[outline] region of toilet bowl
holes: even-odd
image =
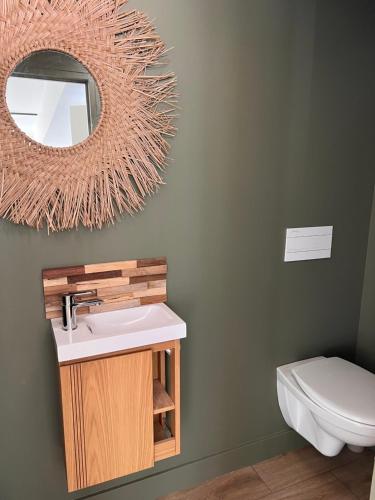
[[[375,446],[375,375],[359,367],[340,358],[317,357],[285,365],[277,368],[277,390],[279,405],[283,416],[288,425],[301,435],[323,454],[327,456],[336,456],[346,444],[354,451],[359,452],[365,447]]]

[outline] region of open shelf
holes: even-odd
[[[154,442],[157,443],[170,438],[172,437],[171,432],[167,425],[165,423],[162,425],[159,420],[158,418],[154,418]]]
[[[178,455],[180,452],[180,343],[175,341],[169,344],[165,343],[159,346],[159,348],[153,352],[153,409],[154,431],[154,462]]]
[[[154,455],[155,461],[159,461],[176,455],[176,439],[173,437],[171,432],[165,422],[165,419],[160,419],[158,415],[154,417]],[[160,420],[163,422],[161,424]]]
[[[175,405],[167,392],[158,379],[154,379],[153,384],[153,414],[155,415],[167,412],[175,409]]]

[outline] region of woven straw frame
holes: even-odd
[[[132,214],[143,208],[146,196],[154,193],[162,182],[161,173],[166,163],[169,147],[167,139],[175,134],[174,120],[176,107],[175,74],[147,74],[146,69],[160,65],[167,48],[144,13],[136,11],[124,11],[120,8],[128,0],[3,0],[0,4],[0,216],[19,224],[25,224],[38,229],[46,225],[49,231],[58,231],[77,227],[81,224],[89,228],[101,228],[104,224],[114,222],[118,213]],[[101,98],[101,117],[95,130],[84,142],[68,148],[52,148],[35,142],[17,128],[8,110],[5,95],[7,79],[19,62],[32,53],[41,50],[57,50],[73,56],[85,66],[96,80]]]

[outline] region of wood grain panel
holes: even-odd
[[[137,268],[137,260],[133,260],[131,261],[125,261],[105,263],[98,264],[84,265],[84,273],[104,272],[109,271],[126,269],[133,268]],[[153,260],[159,260],[157,259],[150,259]]]
[[[43,282],[43,286],[56,286],[67,285],[68,283],[68,278],[66,277],[62,277],[64,278],[49,279],[51,280],[44,279]]]
[[[68,489],[69,492],[77,490],[79,488],[76,464],[75,435],[73,401],[72,382],[71,371],[72,366],[64,366],[59,369],[60,377],[60,390],[62,414],[64,433],[65,459]]]
[[[132,300],[125,300],[122,302],[112,302],[114,303],[106,302],[105,304],[98,306],[91,307],[89,312],[91,313],[108,312],[117,310],[121,309],[125,309],[130,308],[137,307],[141,306],[140,299],[134,299]]]
[[[119,295],[141,290],[147,290],[148,286],[147,282],[143,283],[124,285],[116,286],[98,289],[97,293],[99,298],[103,298],[115,295]],[[158,281],[152,283],[158,283],[160,287],[162,286],[166,286],[166,281],[165,283]]]
[[[154,296],[150,296],[148,298],[147,296],[140,298],[140,301],[141,305],[146,305],[158,303],[162,303],[167,301],[167,295],[158,295]]]
[[[105,298],[105,303],[111,303],[122,302],[126,300],[141,298],[155,296],[166,295],[166,287],[154,288],[150,288],[146,286],[138,290],[134,290],[129,292],[113,294],[109,295],[103,295],[100,289],[98,290],[97,295],[100,298]]]
[[[62,316],[61,303],[63,294],[91,290],[95,291],[92,298],[99,298],[104,301],[102,306],[88,309],[79,309],[77,314],[85,314],[116,310],[156,303],[167,302],[167,262],[165,257],[117,262],[74,266],[44,270],[42,274],[45,303],[46,319],[58,318]]]
[[[67,278],[68,284],[75,284],[73,283],[92,281],[108,279],[120,277],[122,276],[122,271],[120,270],[116,270],[118,271],[112,271],[100,272],[90,273],[78,275],[70,276]]]
[[[103,288],[107,288],[109,286],[121,286],[129,284],[129,277],[113,277],[115,278],[97,280],[85,281],[78,282],[71,287],[75,287],[77,291],[96,290]]]
[[[129,279],[130,284],[143,283],[159,281],[165,281],[166,279],[166,274],[163,274],[159,275],[139,276],[134,276]]]
[[[71,376],[73,420],[74,438],[75,461],[77,484],[77,490],[86,487],[87,483],[87,472],[85,452],[84,416],[83,414],[82,397],[82,379],[81,364],[79,364],[70,366]]]
[[[167,266],[165,265],[162,265],[158,266],[154,266],[144,267],[133,269],[125,269],[121,271],[123,277],[130,277],[154,275],[161,275],[166,274],[167,270]]]
[[[53,268],[45,270],[43,270],[42,275],[43,279],[49,280],[58,278],[62,278],[75,275],[84,274],[85,272],[84,266],[72,266],[68,267],[58,268]]]
[[[154,266],[165,265],[167,264],[167,260],[166,257],[160,257],[162,258],[143,259],[139,259],[137,262],[137,267],[147,267]]]
[[[153,466],[154,462],[152,382],[152,350],[91,362],[82,363],[82,401],[85,420],[85,454],[87,469],[87,485],[93,485],[142,470]]]
[[[62,294],[66,293],[70,293],[77,292],[78,290],[76,285],[58,285],[56,286],[52,285],[50,286],[48,282],[47,285],[44,285],[44,289],[45,301],[47,302],[49,301],[48,297],[53,296],[57,296],[61,299]]]
[[[175,438],[167,438],[155,444],[155,461],[158,461],[166,459],[176,455],[176,451],[175,450],[176,446],[175,442]]]
[[[74,491],[151,467],[154,461],[153,400],[152,367],[152,349],[142,351],[115,357],[74,364],[60,367],[60,383],[63,419],[68,491]]]
[[[171,351],[170,360],[170,392],[172,400],[174,401],[175,407],[174,411],[171,414],[171,418],[170,422],[172,434],[176,441],[176,449],[175,451],[178,455],[181,451],[181,442],[180,419],[180,340],[175,340],[174,347]]]
[[[151,281],[147,283],[148,288],[158,288],[162,287],[166,288],[167,286],[166,276],[164,279],[155,281]],[[136,286],[134,285],[129,285],[132,286]],[[153,278],[157,278],[156,276]],[[139,283],[138,285],[140,285]]]

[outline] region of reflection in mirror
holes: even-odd
[[[79,62],[67,54],[55,51],[40,51],[32,54],[18,65],[7,81],[6,96],[8,108],[15,123],[26,135],[35,141],[47,146],[56,147],[67,147],[75,145],[86,139],[96,127],[100,116],[100,98],[96,82],[86,68]]]

